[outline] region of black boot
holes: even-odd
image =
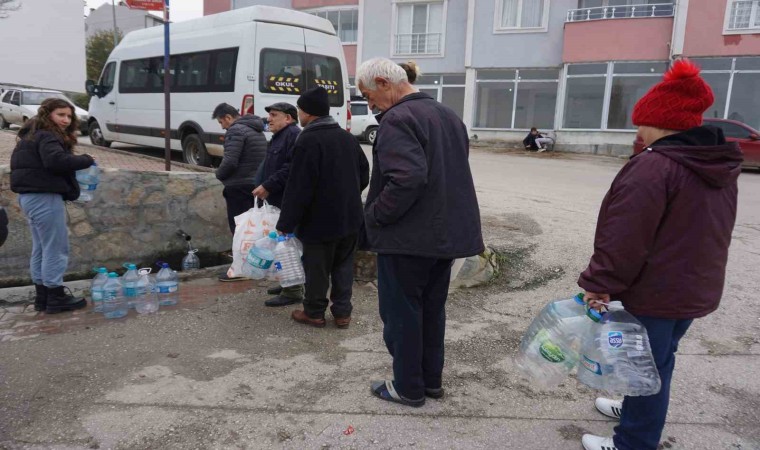
[[[44,285],[40,284],[35,284],[36,294],[34,306],[34,311],[45,311],[47,303],[47,289]]]
[[[269,295],[279,296],[282,292],[283,288],[280,286],[276,286],[276,287],[268,289],[267,292],[268,296]]]
[[[61,286],[53,288],[47,288],[47,299],[46,314],[52,314],[84,308],[88,302],[83,298],[76,298],[71,295],[64,292],[64,286]]]

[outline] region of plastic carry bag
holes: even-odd
[[[243,267],[246,258],[251,247],[254,246],[256,241],[266,236],[272,231],[276,231],[275,228],[280,215],[280,209],[265,202],[235,217],[236,227],[232,245],[233,262],[227,272],[227,277],[238,277],[243,276]]]

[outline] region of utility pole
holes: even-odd
[[[115,0],[112,0],[113,25],[113,33],[114,49],[118,44],[118,34],[116,16],[116,7]]]

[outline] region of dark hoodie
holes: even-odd
[[[216,176],[225,186],[242,185],[254,186],[254,178],[259,166],[265,158],[267,149],[267,141],[263,134],[264,126],[262,119],[254,115],[245,115],[236,120],[227,130],[225,135],[223,160],[216,172]]]
[[[661,318],[684,319],[702,317],[717,309],[722,295],[728,252],[737,209],[737,181],[743,156],[737,144],[727,142],[718,128],[703,126],[661,139],[630,160],[617,175],[601,206],[596,230],[594,254],[587,269],[581,274],[578,284],[587,291],[611,294],[612,298],[622,300],[626,310],[636,315]]]

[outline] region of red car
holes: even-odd
[[[704,118],[704,124],[721,128],[728,142],[738,142],[744,156],[743,167],[747,167],[760,168],[760,132],[741,122],[731,120],[708,118]],[[637,154],[644,150],[644,146],[641,140],[638,136],[634,142],[634,153]]]

